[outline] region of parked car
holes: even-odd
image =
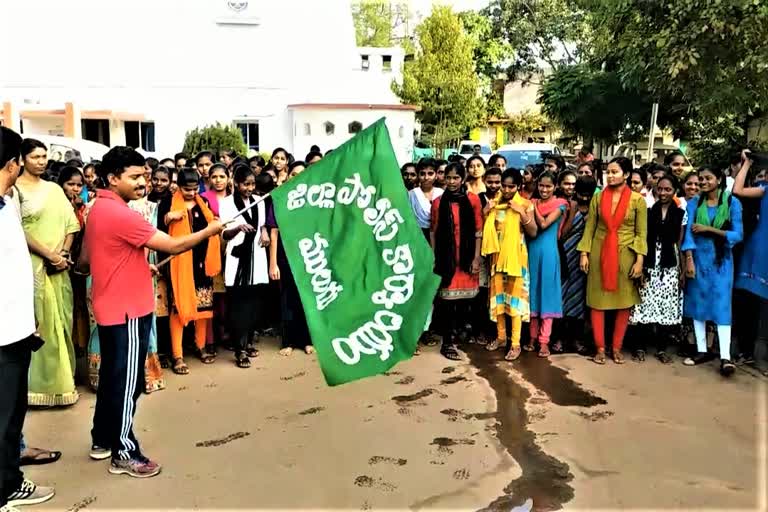
[[[474,146],[480,145],[480,150],[479,154],[484,160],[487,163],[492,155],[493,154],[491,148],[488,144],[484,144],[477,141],[464,140],[459,143],[459,155],[467,159],[475,154]]]
[[[29,134],[24,132],[23,137],[36,139],[44,143],[48,149],[48,156],[49,160],[66,162],[76,157],[86,163],[96,160],[101,160],[104,154],[109,151],[109,147],[105,145],[95,142],[89,140],[47,135]]]
[[[496,152],[504,157],[507,163],[508,168],[524,169],[526,166],[540,164],[544,163],[544,157],[549,154],[562,155],[560,148],[556,144],[540,143],[519,143],[515,144],[507,144],[500,147]]]

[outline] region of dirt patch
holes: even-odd
[[[218,439],[198,442],[195,446],[198,447],[217,447],[226,444],[235,440],[250,436],[250,432],[235,432],[237,433],[230,434],[222,439]]]
[[[402,385],[407,385],[412,384],[415,380],[416,379],[412,376],[407,376],[397,381],[395,381],[395,384]]]
[[[92,504],[97,500],[97,496],[89,496],[76,503],[72,507],[68,508],[66,512],[78,512],[85,509]]]
[[[288,381],[305,376],[307,372],[302,371],[293,375],[281,377],[279,378],[284,381]]]
[[[485,420],[495,418],[496,414],[495,412],[487,413],[479,413],[469,414],[463,411],[458,410],[449,408],[441,411],[441,414],[448,416],[448,421],[455,422],[461,419],[466,420]]]
[[[594,422],[607,419],[615,414],[613,411],[596,411],[589,413],[581,411],[577,414],[584,419]]]
[[[470,471],[465,468],[458,470],[453,473],[453,478],[457,480],[466,480],[470,478]]]
[[[440,383],[442,385],[448,385],[453,384],[464,381],[467,381],[467,378],[463,376],[459,375],[442,380]]]
[[[400,405],[405,405],[411,402],[413,402],[429,396],[437,392],[433,388],[428,388],[413,394],[409,395],[401,395],[392,397],[392,400],[396,402]]]
[[[391,483],[387,482],[380,478],[375,479],[371,477],[366,475],[362,475],[357,477],[354,482],[356,486],[360,487],[369,488],[373,488],[381,490],[388,492],[391,492],[397,489],[397,487]]]
[[[403,466],[407,464],[407,459],[381,456],[374,456],[369,459],[369,465],[381,464],[382,463],[392,464],[398,466]]]
[[[383,375],[388,376],[397,376],[402,375],[402,372],[396,371],[391,371],[387,372],[384,372]]]
[[[431,442],[430,445],[435,445],[439,447],[447,447],[461,445],[474,445],[475,441],[471,439],[455,439],[443,437],[433,438],[432,444]]]
[[[449,374],[453,373],[456,369],[455,367],[451,366],[450,366],[442,369],[441,373],[445,374]]]
[[[325,408],[323,407],[313,407],[306,410],[302,411],[297,414],[301,415],[311,415],[325,410]]]

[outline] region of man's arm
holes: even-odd
[[[182,253],[192,248],[208,238],[218,235],[223,231],[223,223],[218,220],[212,220],[205,229],[182,237],[172,237],[161,231],[156,231],[149,240],[145,243],[145,247],[156,251],[174,255]]]

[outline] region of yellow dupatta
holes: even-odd
[[[520,215],[508,208],[510,203],[506,202],[495,206],[490,212],[484,224],[481,252],[483,256],[498,254],[494,270],[515,277],[522,276],[522,255],[520,249],[522,238]],[[500,236],[496,231],[496,218],[499,210],[507,210],[502,226]],[[530,202],[517,193],[511,201],[523,206],[527,210],[530,206]]]

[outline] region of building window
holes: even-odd
[[[125,129],[126,145],[138,149],[142,149],[151,152],[155,152],[155,122],[149,122],[125,121],[124,124]]]
[[[310,123],[304,123],[303,128],[303,135],[306,136],[310,136],[311,134],[311,127]]]
[[[325,130],[325,134],[328,135],[334,135],[335,131],[335,127],[334,124],[329,121],[326,121],[323,125]]]
[[[351,134],[355,134],[361,131],[362,129],[362,123],[361,123],[357,121],[354,121],[348,124],[348,132]]]
[[[81,132],[84,139],[100,143],[105,145],[110,146],[110,124],[109,120],[86,119],[81,119]],[[133,147],[137,147],[139,143],[139,139],[138,122],[125,122],[126,140],[128,140],[129,132],[135,143]]]
[[[370,67],[370,63],[369,56],[367,55],[362,55],[361,58],[361,66],[364,71],[367,71]]]
[[[398,130],[398,134],[399,138],[404,138],[405,136],[405,127],[401,125]]]
[[[237,122],[236,125],[241,132],[244,141],[248,148],[257,151],[259,150],[259,126],[258,121],[249,121],[245,122]]]
[[[390,55],[385,55],[383,56],[382,67],[383,71],[387,72],[392,71],[392,56]]]

